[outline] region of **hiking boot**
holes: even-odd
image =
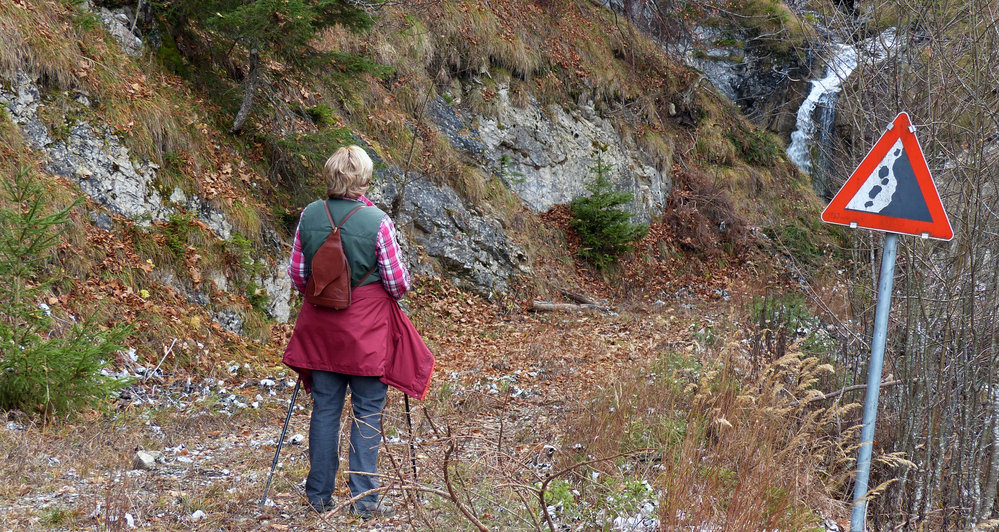
[[[325,502],[316,500],[317,501],[308,501],[308,506],[317,513],[322,514],[332,511],[336,506],[332,500],[326,501]]]
[[[368,503],[356,503],[352,508],[352,512],[356,515],[365,520],[373,518],[391,517],[395,512],[394,508],[388,503],[386,499],[380,499],[376,504]]]

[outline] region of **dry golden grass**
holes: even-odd
[[[75,39],[65,38],[65,32],[72,31],[65,19],[70,11],[60,2],[32,2],[27,3],[3,2],[0,6],[0,74],[11,79],[16,72],[21,71],[45,78],[58,87],[67,88],[79,84],[86,59],[80,50]]]
[[[736,368],[746,365],[736,330],[731,336],[721,335],[726,344],[702,363],[688,354],[670,353],[656,368],[614,382],[602,398],[586,406],[585,413],[571,426],[569,433],[588,434],[583,450],[590,455],[605,456],[646,447],[656,456],[660,467],[647,472],[661,491],[658,510],[663,529],[676,530],[694,526],[720,526],[735,530],[803,530],[818,524],[817,508],[827,508],[838,495],[829,489],[843,485],[850,470],[853,448],[845,444],[857,434],[850,424],[859,405],[826,405],[809,401],[821,393],[814,389],[820,375],[833,369],[793,348],[784,357],[771,363],[755,379],[739,373]]]
[[[133,151],[161,162],[164,152],[189,149],[196,144],[191,132],[178,121],[178,115],[194,113],[187,96],[174,97],[180,85],[147,64],[142,64],[146,59],[132,59],[119,51],[117,43],[110,37],[94,14],[76,9],[63,3],[37,0],[25,0],[19,3],[3,2],[0,6],[0,75],[10,78],[18,71],[40,78],[48,85],[67,90],[74,89],[83,91],[95,102],[94,115],[120,135]]]

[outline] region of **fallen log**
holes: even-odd
[[[600,306],[598,302],[594,299],[586,295],[574,292],[564,288],[557,288],[561,293],[570,299],[578,303],[588,305]]]
[[[546,301],[534,300],[531,308],[535,311],[587,311],[610,312],[610,308],[594,304],[557,303]]]

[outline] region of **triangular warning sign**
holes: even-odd
[[[953,232],[907,113],[901,112],[822,213],[821,218],[825,222],[888,232],[914,235],[943,240],[953,239]]]

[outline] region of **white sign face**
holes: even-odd
[[[878,213],[890,204],[898,185],[898,181],[892,170],[896,161],[903,153],[902,140],[898,139],[878,166],[876,171],[871,174],[848,204],[845,209],[867,212]]]

